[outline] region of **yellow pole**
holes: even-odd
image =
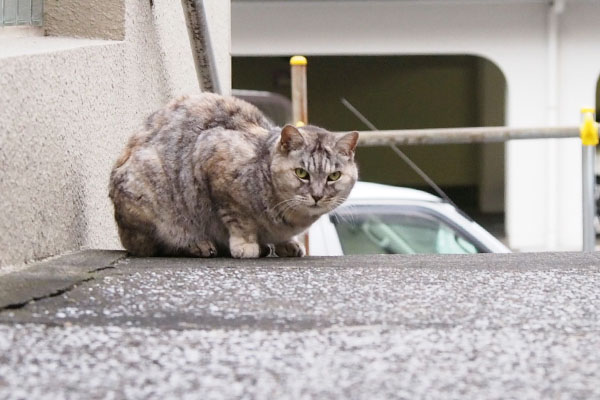
[[[594,191],[595,187],[595,158],[596,146],[599,142],[598,133],[598,125],[595,120],[595,110],[591,108],[585,108],[581,110],[581,120],[580,135],[582,142],[582,192],[583,202],[582,207],[583,221],[583,252],[594,252],[595,244],[595,237],[594,220],[596,212]]]
[[[294,56],[290,58],[291,78],[291,88],[292,114],[293,120],[296,126],[305,126],[308,122],[307,99],[307,79],[306,75],[307,65],[307,59],[303,56]],[[310,254],[308,231],[304,236],[304,243],[307,256]]]
[[[307,80],[306,76],[307,64],[307,59],[302,56],[294,56],[290,58],[291,74],[291,95],[292,103],[293,121],[298,127],[308,123],[307,98]]]

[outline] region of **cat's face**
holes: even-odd
[[[277,152],[274,157],[271,167],[274,187],[279,198],[283,199],[281,204],[277,206],[277,213],[299,213],[313,217],[316,217],[332,210],[343,202],[348,196],[357,179],[358,172],[354,159],[354,152],[358,138],[358,133],[354,132],[342,134],[335,134],[316,127],[309,126],[297,128],[287,124],[282,130]]]

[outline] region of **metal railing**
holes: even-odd
[[[581,138],[583,147],[582,166],[582,208],[583,222],[583,251],[589,252],[595,249],[595,237],[594,220],[596,212],[595,205],[595,148],[598,143],[598,125],[595,121],[595,109],[587,108],[582,109],[582,127],[550,127],[528,128],[493,127],[459,128],[405,130],[394,130],[380,131],[346,99],[342,98],[341,102],[360,120],[372,130],[361,136],[360,144],[367,146],[388,146],[404,161],[447,202],[456,206],[441,188],[403,152],[399,149],[398,144],[411,145],[423,145],[469,143],[481,143],[504,142],[509,140]]]
[[[43,0],[0,0],[0,27],[9,26],[21,26],[25,25],[34,26],[42,26],[43,20]]]
[[[575,126],[559,127],[520,128],[500,127],[449,128],[439,129],[384,130],[360,132],[359,145],[364,146],[411,145],[459,144],[503,142],[511,140],[528,139],[547,139],[576,138],[580,136],[580,128]]]
[[[595,146],[597,142],[597,132],[595,134],[596,140],[586,141],[583,137],[582,128],[571,126],[563,127],[514,128],[506,127],[488,127],[466,128],[396,130],[383,130],[361,131],[358,145],[367,147],[376,146],[418,145],[451,144],[478,143],[506,142],[510,140],[582,138],[582,179],[583,251],[589,252],[594,251],[595,243],[594,217],[596,212],[594,192],[595,188]],[[592,115],[587,117],[592,121],[594,117]],[[597,124],[593,123],[597,131]]]
[[[372,130],[360,132],[358,145],[367,147],[372,146],[389,146],[410,166],[448,202],[453,203],[432,180],[396,146],[401,145],[426,145],[504,142],[511,140],[581,138],[582,142],[582,177],[583,251],[588,252],[594,251],[595,243],[594,217],[596,213],[595,198],[595,153],[598,142],[598,125],[595,121],[595,110],[587,108],[582,110],[582,126],[517,128],[507,127],[486,127],[430,129],[394,130],[379,130],[346,100],[342,98],[342,103]],[[299,125],[307,122],[306,104],[307,100],[306,79],[306,71],[307,59],[301,56],[295,56],[290,59],[292,79],[292,101],[294,112],[294,119]]]

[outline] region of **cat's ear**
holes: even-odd
[[[304,139],[302,135],[299,130],[295,127],[288,124],[283,127],[281,133],[280,146],[286,151],[291,151],[300,148],[304,143]]]
[[[354,131],[349,133],[343,134],[337,141],[335,146],[336,150],[340,152],[349,156],[353,155],[356,147],[359,135],[358,132]]]

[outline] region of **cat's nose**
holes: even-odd
[[[315,204],[318,203],[319,200],[323,198],[323,196],[321,195],[312,195],[313,200],[314,198]]]

